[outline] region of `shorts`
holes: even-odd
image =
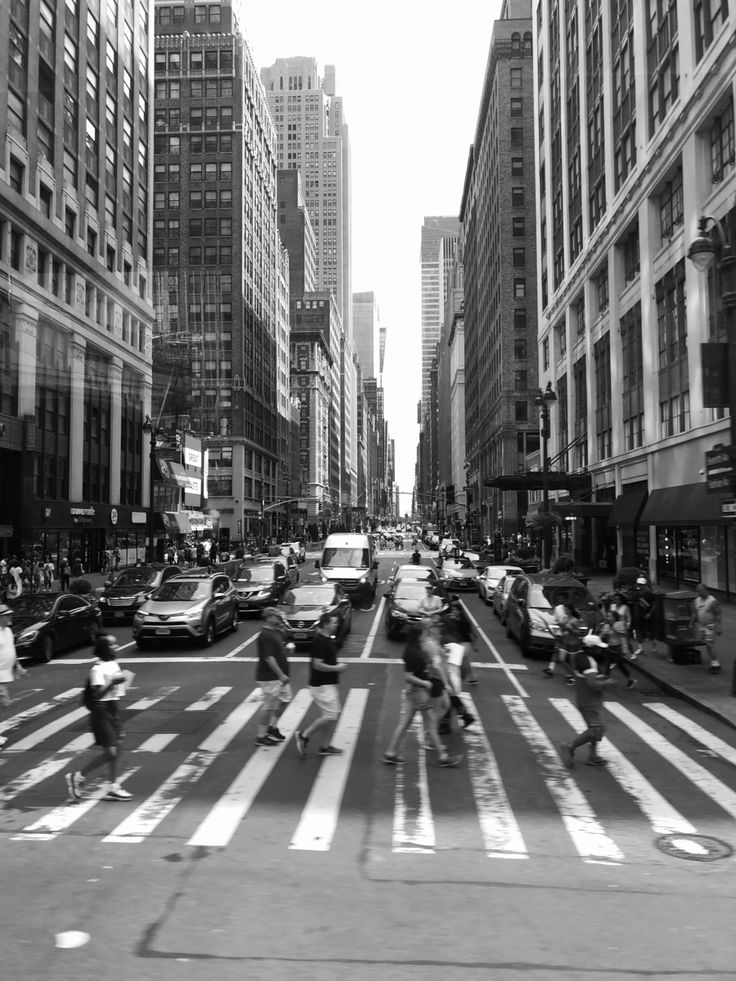
[[[121,724],[119,714],[119,708],[117,699],[107,701],[97,701],[90,715],[90,724],[96,745],[105,748],[117,747],[121,739]]]
[[[588,728],[595,728],[600,730],[600,738],[605,731],[605,726],[603,722],[603,716],[602,711],[599,707],[593,706],[580,708],[581,714]]]
[[[6,684],[0,684],[0,706],[6,707],[11,705],[13,700],[10,695],[9,690]]]
[[[326,719],[333,720],[338,719],[341,709],[338,687],[335,685],[321,685],[319,686],[310,686],[309,690],[314,700],[321,712],[322,717]]]
[[[706,625],[701,625],[700,629],[702,638],[704,643],[710,644],[715,642],[716,633],[714,624],[708,624]]]
[[[406,697],[409,704],[415,711],[420,711],[425,712],[433,707],[432,701],[430,693],[426,688],[413,685],[409,685],[406,689]]]
[[[287,704],[292,700],[293,695],[290,683],[283,684],[278,680],[271,680],[260,682],[263,693],[263,705],[264,709],[276,709],[280,703]]]

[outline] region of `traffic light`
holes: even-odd
[[[446,487],[446,502],[449,504],[453,504],[455,501],[454,485],[449,483]]]

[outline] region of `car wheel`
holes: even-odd
[[[231,624],[231,628],[233,632],[237,632],[239,625],[239,612],[237,608],[233,612],[232,620]]]
[[[211,646],[214,642],[216,634],[214,618],[210,617],[205,626],[205,630],[200,642],[201,646],[206,648]]]
[[[50,662],[54,656],[55,650],[54,637],[50,634],[46,634],[42,637],[39,660],[45,663]]]

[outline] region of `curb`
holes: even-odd
[[[649,670],[638,660],[634,662],[627,662],[629,668],[639,672],[656,685],[666,694],[680,699],[714,717],[732,729],[736,729],[736,723],[717,707],[701,697],[695,696],[686,690],[671,683]]]

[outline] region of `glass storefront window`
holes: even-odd
[[[677,572],[678,578],[689,582],[697,583],[700,579],[700,530],[698,526],[678,528],[676,536],[677,558]]]
[[[674,579],[676,576],[676,563],[675,528],[657,527],[657,577]]]
[[[727,563],[728,555],[726,545],[726,528],[718,526],[702,526],[700,530],[701,580],[708,587],[719,590],[726,590],[728,580],[733,585],[733,578],[727,579]]]

